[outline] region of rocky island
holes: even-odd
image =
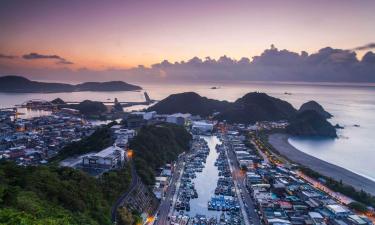
[[[296,136],[320,136],[336,138],[337,136],[335,127],[326,120],[322,115],[317,112],[313,110],[308,110],[301,112],[297,113],[294,117],[289,120],[290,124],[286,128],[287,133]]]
[[[308,111],[306,110],[311,110],[315,111],[322,116],[327,119],[332,117],[332,114],[331,114],[324,109],[320,104],[315,101],[309,101],[303,104],[302,105],[298,111],[301,112]]]
[[[121,81],[97,82],[87,82],[75,85],[62,83],[52,83],[33,81],[28,79],[21,76],[2,76],[0,79],[0,92],[15,93],[54,93],[69,92],[92,91],[130,91],[135,91],[143,89],[140,86],[134,85]]]

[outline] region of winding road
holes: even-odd
[[[129,189],[120,196],[113,205],[111,211],[111,219],[113,223],[116,223],[117,213],[117,209],[121,206],[122,206],[125,201],[131,192],[137,187],[139,180],[139,178],[136,172],[136,170],[134,165],[131,160],[130,162],[131,170],[131,176],[132,178],[131,183]]]

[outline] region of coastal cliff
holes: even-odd
[[[302,112],[297,113],[294,117],[289,120],[290,124],[286,128],[287,133],[297,136],[320,136],[336,138],[337,136],[335,127],[326,120],[322,115],[315,111],[311,110],[307,110]]]

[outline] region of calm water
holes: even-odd
[[[265,92],[270,95],[290,102],[294,107],[299,108],[301,104],[309,100],[315,100],[321,104],[328,111],[335,116],[330,122],[345,126],[345,129],[339,131],[340,138],[333,140],[309,139],[300,139],[294,138],[290,140],[290,143],[302,151],[327,161],[338,165],[375,180],[375,163],[373,163],[375,156],[375,87],[356,87],[346,86],[344,87],[300,84],[276,84],[254,83],[244,83],[240,84],[219,84],[181,85],[141,85],[148,93],[152,99],[159,100],[171,94],[189,91],[194,91],[206,97],[224,100],[233,101],[247,93],[253,91],[258,91]],[[105,101],[109,99],[113,100],[116,96],[121,101],[137,101],[144,100],[143,92],[77,92],[75,93],[39,94],[8,94],[0,93],[0,107],[9,107],[15,104],[19,104],[31,99],[39,99],[50,100],[59,97],[66,101],[79,101],[87,99]],[[209,89],[213,86],[217,86],[221,89]],[[360,127],[353,127],[354,123],[360,125]],[[293,95],[285,95],[284,92],[289,92]]]
[[[214,196],[214,194],[218,179],[218,169],[214,165],[219,153],[216,152],[215,146],[221,143],[216,136],[202,136],[208,144],[209,149],[210,147],[210,152],[206,160],[205,167],[201,173],[197,173],[197,177],[193,181],[198,194],[198,198],[190,200],[190,206],[191,208],[189,212],[187,212],[190,216],[194,216],[198,214],[203,215],[210,217],[215,217],[220,218],[220,212],[216,211],[208,210],[207,205],[208,201]]]

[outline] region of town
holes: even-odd
[[[177,160],[169,162],[157,171],[151,198],[144,184],[137,182],[132,190],[119,200],[119,205],[130,205],[141,212],[146,224],[163,224],[183,225],[193,224],[250,225],[257,224],[277,225],[306,224],[319,225],[323,224],[336,225],[361,225],[372,224],[371,217],[355,212],[347,206],[354,200],[325,188],[323,182],[310,177],[299,170],[298,166],[266,150],[262,140],[257,133],[265,130],[282,129],[288,125],[287,121],[271,122],[259,122],[249,126],[238,124],[231,125],[224,122],[205,120],[199,117],[181,113],[160,115],[153,111],[125,113],[122,121],[110,124],[110,129],[113,145],[100,150],[66,158],[60,162],[60,166],[70,167],[84,171],[97,178],[105,172],[118,169],[131,162],[132,152],[128,144],[137,134],[138,129],[142,126],[169,123],[184,127],[193,135],[190,151],[180,154]],[[1,113],[0,154],[2,159],[11,160],[22,166],[45,164],[54,157],[66,146],[90,136],[99,128],[108,124],[102,125],[90,122],[79,115],[60,110],[47,116],[12,120],[10,115],[5,112]],[[113,211],[115,219],[117,211]]]
[[[220,123],[215,127],[219,128],[211,135],[217,136],[221,143],[215,146],[218,154],[215,164],[218,168],[217,186],[214,190],[214,194],[207,203],[207,209],[219,212],[213,216],[199,214],[195,215],[190,215],[191,208],[196,207],[189,203],[189,199],[200,197],[194,187],[195,174],[204,170],[204,165],[213,162],[206,162],[207,148],[203,140],[199,137],[195,140],[189,157],[184,157],[185,165],[179,173],[181,178],[177,185],[172,183],[169,185],[177,187],[178,198],[164,199],[172,202],[167,221],[158,222],[156,218],[156,224],[280,224],[288,225],[293,224],[330,224],[334,225],[355,224],[374,224],[366,215],[356,213],[347,206],[354,201],[347,197],[327,190],[322,182],[310,178],[299,171],[297,166],[290,163],[282,163],[273,156],[262,151],[262,142],[256,138],[254,126],[244,128],[244,125],[228,126]],[[283,122],[272,125],[268,123],[256,126],[261,129],[279,128]],[[206,178],[207,185],[214,178]],[[163,218],[163,214],[158,216]]]

